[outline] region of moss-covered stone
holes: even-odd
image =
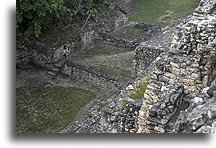
[[[137,100],[142,98],[143,97],[147,87],[148,82],[144,82],[142,83],[141,83],[136,87],[135,91],[136,92],[132,91],[129,96],[131,99]]]

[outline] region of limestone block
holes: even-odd
[[[149,88],[147,89],[156,90],[157,90],[161,88],[162,87],[154,83],[150,83],[147,87]]]
[[[194,62],[190,65],[193,67],[199,67],[199,63],[198,62]]]
[[[163,75],[159,75],[158,78],[158,80],[164,82],[165,83],[169,82],[170,79],[167,77]],[[162,84],[162,86],[163,86],[163,85]]]
[[[172,62],[170,62],[171,67],[180,68],[180,64]]]
[[[172,67],[172,73],[177,76],[180,74],[180,69],[175,67]]]
[[[200,78],[200,74],[198,73],[192,73],[190,77],[193,79],[199,79]]]
[[[161,87],[161,92],[168,91],[170,89],[164,86]]]
[[[205,87],[206,86],[209,84],[209,76],[207,75],[205,75],[202,80],[204,82],[202,83]]]
[[[174,83],[175,85],[175,79],[171,79],[170,78],[169,83],[173,85]]]
[[[203,101],[203,98],[199,97],[195,97],[193,100],[193,102],[197,103],[198,104],[203,103],[204,99]]]
[[[151,73],[150,78],[156,80],[157,80],[157,75],[153,73]]]
[[[201,89],[196,86],[190,86],[189,88],[188,86],[188,91],[191,96],[196,96],[199,92],[200,90]]]
[[[157,126],[153,129],[156,131],[160,133],[164,133],[165,131],[166,130],[161,127],[157,127]]]
[[[170,73],[166,72],[168,73],[163,74],[170,79],[176,79],[177,78],[176,75],[172,74],[174,73]]]
[[[158,96],[153,92],[147,89],[145,93],[146,93],[151,97],[154,102],[156,102],[158,100]]]
[[[213,127],[206,125],[203,126],[195,132],[198,133],[215,133],[211,131],[213,130],[211,129],[215,129]]]

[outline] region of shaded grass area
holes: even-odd
[[[133,15],[129,17],[129,20],[132,21],[143,21],[148,23],[151,24],[163,26],[166,26],[170,24],[172,20],[175,20],[184,16],[194,11],[194,10],[198,5],[200,1],[201,0],[138,0],[134,7],[137,11],[136,14]]]
[[[126,68],[127,67],[131,67],[132,69],[133,63],[133,59],[126,59],[122,60],[122,61]]]
[[[125,27],[124,27],[116,31],[111,35],[113,35],[117,37],[126,39],[127,40],[132,40],[138,37],[144,33],[145,32],[141,29],[136,28],[133,26],[127,26]]]
[[[106,47],[99,44],[95,45],[94,47],[86,49],[83,54],[87,55],[88,56],[104,55],[108,55],[120,53],[122,51],[118,48],[114,47]]]
[[[113,76],[117,77],[122,80],[124,81],[128,81],[131,77],[131,72],[132,71],[128,70],[115,66],[111,67],[111,66],[104,65],[100,65],[98,66],[92,66],[92,68],[107,74]]]
[[[28,87],[20,87],[16,89],[16,133],[55,133],[63,128],[70,122],[71,122],[81,108],[91,100],[95,98],[95,94],[89,91],[84,90],[79,88],[72,87],[68,87],[52,86],[54,87],[49,87],[38,89],[37,91],[33,91]]]

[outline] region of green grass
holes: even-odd
[[[144,33],[144,31],[140,29],[138,29],[132,26],[127,26],[118,30],[111,35],[113,35],[117,37],[126,39],[127,40],[132,40],[138,37]]]
[[[104,47],[100,45],[97,45],[91,48],[87,49],[86,49],[84,54],[89,56],[104,55],[108,55],[115,54],[121,52],[118,48],[112,47]]]
[[[163,26],[166,26],[170,24],[172,20],[175,20],[184,16],[194,11],[194,10],[198,5],[200,1],[201,0],[138,0],[138,2],[134,6],[137,11],[136,14],[133,15],[129,17],[129,20],[132,21],[143,21],[148,23],[151,24]],[[174,13],[172,13],[168,14],[170,13],[166,12],[168,10]],[[161,20],[158,19],[161,18]]]
[[[122,80],[124,81],[128,81],[131,77],[131,71],[114,66],[115,67],[113,67],[105,65],[101,65],[99,66],[93,66],[92,68],[102,72],[109,75],[117,77]]]
[[[122,60],[122,61],[126,68],[127,67],[132,67],[133,65],[134,64],[132,59],[126,59]]]
[[[78,88],[70,87],[66,88],[64,87],[56,86],[54,87],[49,87],[40,89],[37,91],[30,92],[32,91],[27,87],[21,87],[16,89],[16,96],[17,94],[16,103],[16,132],[19,133],[55,133],[64,128],[67,124],[71,122],[81,108],[91,100],[95,98],[95,94],[91,92]]]
[[[145,83],[140,83],[137,87],[135,92],[131,92],[129,95],[130,98],[136,100],[138,100],[142,98],[143,97],[147,87],[148,83],[149,82],[143,82]]]

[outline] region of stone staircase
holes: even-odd
[[[63,59],[62,61],[59,61],[55,63],[48,65],[47,68],[48,69],[47,74],[53,77],[55,77],[59,74],[60,74],[61,71],[64,63]]]
[[[118,2],[114,5],[116,5],[116,9],[120,10],[120,11],[126,15],[128,15],[132,14],[133,10],[133,9],[130,5],[130,4],[124,1],[120,1],[122,2]]]

